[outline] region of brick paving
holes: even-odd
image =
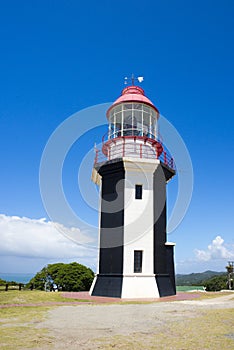
[[[94,296],[90,296],[88,292],[65,292],[61,295],[66,298],[79,299],[85,300],[94,303],[111,303],[131,301],[144,302],[165,302],[174,301],[189,300],[200,297],[200,293],[189,293],[179,292],[176,294],[177,295],[158,298],[136,299],[126,299],[116,298],[106,297]]]

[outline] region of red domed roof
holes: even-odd
[[[121,95],[113,104],[108,110],[107,113],[107,118],[109,117],[109,113],[112,108],[117,105],[122,103],[129,102],[138,102],[146,104],[153,108],[158,114],[159,112],[158,110],[151,101],[145,96],[144,91],[141,87],[133,85],[134,86],[129,86],[123,89]]]

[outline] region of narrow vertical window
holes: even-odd
[[[142,261],[143,251],[139,250],[134,250],[134,273],[141,273],[142,271]]]
[[[135,199],[142,199],[142,185],[135,185]]]

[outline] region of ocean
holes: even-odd
[[[32,278],[36,275],[35,274],[29,273],[23,274],[25,273],[1,273],[0,271],[0,278],[7,281],[14,281],[16,282],[25,284],[29,282],[31,278]]]

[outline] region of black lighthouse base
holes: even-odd
[[[101,296],[110,297],[121,298],[122,290],[123,276],[109,275],[104,275],[98,274],[97,277],[92,293],[93,296]]]

